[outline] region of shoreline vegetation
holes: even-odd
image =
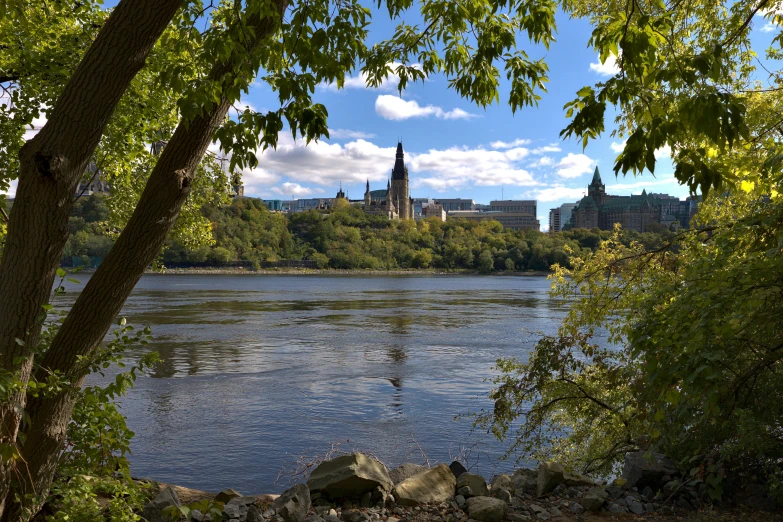
[[[167,268],[163,270],[145,270],[145,275],[160,274],[165,275],[300,275],[337,276],[351,276],[355,275],[364,276],[473,276],[477,275],[486,276],[542,277],[548,276],[552,273],[548,271],[505,271],[487,272],[471,269],[453,269],[449,270],[431,269],[391,269],[387,270],[369,269],[321,269],[299,268],[288,268],[248,269],[240,267],[201,267],[197,268]]]

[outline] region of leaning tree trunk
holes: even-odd
[[[231,103],[225,96],[221,101],[205,108],[200,115],[187,123],[181,122],[165,147],[152,172],[135,211],[114,245],[87,284],[70,311],[40,365],[41,376],[56,370],[72,380],[74,387],[52,396],[29,398],[26,411],[34,428],[28,435],[21,454],[26,464],[19,478],[18,493],[46,492],[51,484],[74,404],[76,388],[84,381],[83,367],[78,364],[77,357],[89,355],[102,340],[143,272],[159,253],[188,195],[196,169],[212,140],[215,131],[225,118]],[[287,4],[287,0],[278,0],[279,17],[249,20],[255,36],[250,51],[277,29]],[[39,511],[42,500],[17,502],[9,498],[7,511],[2,521],[24,520],[22,513]],[[233,87],[234,71],[230,63],[216,63],[209,79]]]
[[[24,387],[29,377],[32,366],[31,348],[37,344],[41,326],[39,317],[51,293],[55,272],[68,236],[68,220],[76,187],[115,107],[132,79],[143,66],[145,59],[181,4],[181,0],[123,0],[113,12],[80,63],[51,112],[44,128],[20,150],[19,184],[9,223],[4,252],[0,264],[0,370],[17,374]],[[0,405],[0,444],[15,446],[26,392],[22,389]],[[4,511],[12,480],[18,477],[13,468],[15,462],[0,462],[0,514]]]

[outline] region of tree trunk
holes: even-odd
[[[186,123],[181,122],[168,142],[151,174],[134,213],[116,242],[77,299],[41,363],[41,376],[54,371],[62,372],[76,383],[73,388],[50,397],[29,397],[26,409],[33,427],[22,450],[25,467],[19,472],[19,493],[46,492],[51,484],[74,404],[76,386],[80,386],[84,376],[77,364],[77,357],[89,355],[102,340],[143,272],[159,253],[189,192],[196,169],[212,140],[215,131],[225,118],[231,103],[224,96],[221,101],[205,108],[201,115]],[[255,39],[249,49],[255,48],[277,28],[287,5],[286,0],[278,0],[279,17],[250,20],[249,25],[254,29]],[[21,515],[24,511],[34,513],[40,509],[43,498],[35,501],[19,503],[11,500],[2,521],[24,520]],[[217,63],[209,77],[229,87],[233,86],[233,69],[230,63]]]
[[[130,82],[143,65],[146,57],[181,4],[181,0],[123,0],[113,12],[80,63],[51,112],[45,127],[20,150],[19,186],[9,222],[5,248],[0,265],[0,367],[3,371],[16,373],[23,383],[27,383],[32,367],[31,349],[37,344],[41,326],[39,317],[51,293],[54,277],[68,234],[68,220],[76,187],[114,109]],[[22,390],[0,405],[0,444],[15,445],[25,396]],[[12,481],[17,478],[12,469],[13,463],[0,463],[0,512],[4,511],[5,503]]]

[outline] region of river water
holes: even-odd
[[[431,463],[449,461],[460,453],[467,454],[471,468],[486,475],[513,467],[513,462],[497,461],[507,447],[485,432],[473,429],[469,418],[454,418],[492,406],[487,396],[496,358],[513,356],[524,360],[538,337],[536,331],[554,334],[567,306],[548,297],[549,282],[543,277],[470,276],[356,276],[174,275],[144,275],[122,312],[131,324],[151,326],[154,339],[147,347],[134,348],[129,354],[131,361],[145,350],[158,350],[163,362],[148,376],[141,377],[121,407],[133,432],[132,474],[214,492],[230,486],[245,494],[283,491],[288,485],[296,457],[327,453],[338,442],[339,448],[368,450],[391,466],[406,462],[423,462],[422,451]],[[80,285],[68,283],[64,306],[77,295]]]

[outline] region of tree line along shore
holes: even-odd
[[[169,239],[157,263],[171,269],[187,269],[190,273],[217,270],[233,273],[263,270],[276,262],[307,261],[305,269],[294,267],[274,267],[271,273],[320,273],[324,270],[355,270],[365,274],[374,272],[477,273],[503,272],[545,274],[554,264],[567,265],[571,256],[596,249],[601,241],[609,237],[609,231],[579,229],[549,234],[531,230],[521,231],[505,229],[496,221],[472,222],[458,219],[442,222],[432,219],[417,221],[392,221],[382,216],[369,215],[349,205],[337,206],[328,213],[310,211],[287,215],[268,211],[259,199],[241,198],[226,206],[203,206],[201,212],[211,222],[213,242],[194,246],[183,240]],[[111,247],[117,232],[110,227],[111,215],[103,196],[94,195],[77,200],[69,223],[71,235],[65,248],[62,261],[64,266],[95,266]],[[671,233],[663,228],[659,231],[643,233],[628,231],[623,233],[624,241],[641,243],[649,248],[658,248]]]

